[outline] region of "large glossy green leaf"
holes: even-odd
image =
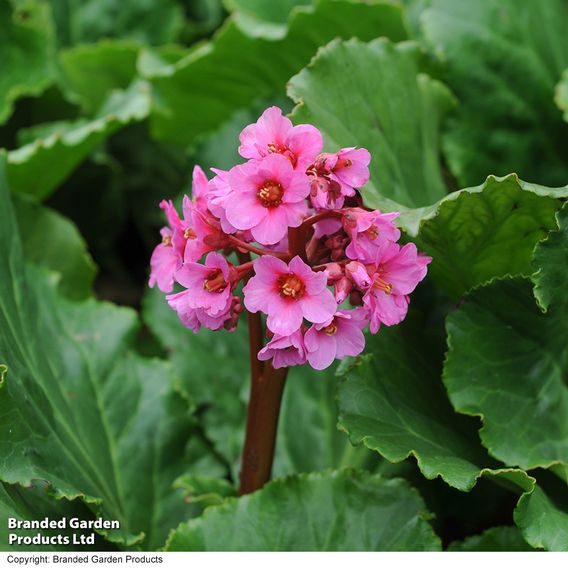
[[[526,541],[536,548],[542,548],[552,551],[568,551],[568,512],[565,505],[567,491],[565,486],[564,504],[561,508],[547,494],[544,490],[537,485],[532,492],[529,492],[522,496],[515,512],[515,522],[520,528]]]
[[[24,267],[22,249],[9,200],[5,177],[0,175],[0,269],[3,275],[0,284],[0,442],[5,460],[0,460],[0,481],[27,486],[35,480],[45,480],[56,498],[81,499],[107,518],[120,520],[121,530],[110,537],[130,544],[143,539],[142,547],[151,548],[161,546],[170,527],[191,515],[191,508],[172,487],[173,480],[188,471],[197,455],[185,449],[194,427],[185,401],[172,392],[174,374],[170,364],[142,358],[131,351],[138,325],[132,311],[91,300],[76,304],[63,298],[43,272]]]
[[[499,281],[475,291],[467,297],[463,305],[448,318],[447,325],[449,351],[444,369],[444,380],[454,407],[462,413],[480,416],[484,425],[479,435],[490,453],[509,465],[527,468],[546,467],[558,463],[568,463],[568,389],[565,383],[568,358],[568,327],[566,294],[568,257],[568,209],[564,207],[559,216],[561,230],[550,234],[549,238],[536,248],[535,259],[537,272],[533,279],[536,285],[535,293],[541,305],[549,309],[545,314],[537,306],[529,282],[520,279]]]
[[[136,82],[126,91],[116,91],[111,94],[95,118],[91,120],[81,119],[77,121],[60,123],[49,129],[49,134],[44,138],[40,138],[8,153],[7,173],[12,191],[38,199],[44,198],[51,194],[58,186],[99,144],[121,128],[130,123],[142,120],[148,116],[150,104],[149,86],[144,82]]]
[[[220,506],[208,509],[200,519],[182,525],[171,534],[166,550],[239,550],[298,551],[369,550],[438,550],[441,544],[427,522],[428,514],[418,493],[400,479],[387,479],[350,470],[295,476],[272,482],[254,494],[231,500]]]
[[[61,70],[61,81],[70,98],[80,103],[87,112],[93,112],[100,108],[110,91],[114,89],[126,89],[133,79],[136,73],[136,61],[140,47],[137,43],[130,41],[118,41],[104,40],[94,44],[84,44],[59,52],[58,57]]]
[[[203,329],[196,335],[182,326],[176,314],[168,307],[163,294],[156,290],[150,290],[144,299],[144,317],[153,332],[167,351],[180,379],[180,387],[202,410],[200,417],[206,433],[232,470],[234,479],[238,478],[244,433],[250,377],[246,321],[242,320],[236,333],[213,332]],[[340,465],[350,465],[358,457],[344,454],[349,443],[336,427],[337,418],[334,401],[335,381],[332,371],[321,373],[306,367],[290,369],[281,411],[274,470],[275,476],[319,470]],[[306,453],[306,445],[311,448]]]
[[[531,0],[433,0],[421,18],[427,42],[446,64],[446,79],[461,103],[449,124],[444,146],[450,168],[462,186],[479,185],[488,174],[504,175],[515,171],[521,178],[549,185],[564,185],[568,177],[568,163],[563,145],[568,136],[568,128],[553,100],[554,90],[562,72],[568,67],[568,43],[566,39],[566,22],[568,18],[568,6],[564,0],[535,1]]]
[[[347,432],[352,444],[363,444],[392,462],[399,462],[414,455],[422,472],[429,480],[439,476],[450,485],[464,491],[470,490],[481,476],[502,476],[527,491],[532,485],[524,472],[516,470],[502,470],[497,462],[489,457],[479,443],[475,422],[457,414],[451,407],[441,381],[442,351],[433,339],[436,335],[416,314],[399,326],[381,329],[377,335],[368,341],[367,354],[344,366],[338,393],[339,427]]]
[[[480,535],[476,535],[468,538],[463,541],[452,542],[448,548],[448,550],[456,552],[471,552],[490,551],[497,552],[528,551],[534,550],[531,546],[527,544],[518,528],[513,526],[498,526],[485,531]]]
[[[97,534],[94,545],[71,545],[62,546],[55,543],[41,546],[10,543],[9,538],[10,534],[18,536],[35,536],[35,532],[23,529],[8,529],[8,519],[15,519],[25,521],[40,520],[46,517],[54,520],[75,518],[89,520],[94,518],[93,513],[80,501],[54,500],[49,493],[49,486],[39,483],[29,487],[24,487],[0,483],[0,526],[4,527],[0,535],[0,551],[14,552],[25,551],[36,552],[40,550],[44,551],[71,550],[112,550],[117,548]],[[73,530],[68,528],[62,529],[40,531],[45,535],[58,537],[58,535],[67,536],[72,543]]]
[[[290,81],[288,93],[298,104],[293,116],[295,121],[315,124],[322,131],[330,152],[342,147],[363,146],[371,152],[371,181],[362,192],[367,205],[393,209],[382,197],[409,207],[416,207],[433,204],[447,193],[440,166],[438,140],[440,119],[452,105],[452,97],[444,85],[419,72],[420,49],[417,44],[405,43],[396,45],[383,38],[367,44],[354,40],[345,42],[335,41],[321,50],[311,64]]]
[[[291,11],[300,7],[311,6],[315,4],[315,0],[280,0],[277,2],[267,2],[263,0],[225,0],[226,8],[231,11],[237,25],[251,37],[261,37],[279,39],[285,36],[287,28],[286,25]]]
[[[433,261],[429,271],[440,287],[454,297],[458,297],[467,291],[496,277],[531,273],[532,254],[535,244],[556,226],[555,213],[561,205],[560,199],[568,197],[568,186],[560,188],[549,188],[523,182],[513,174],[503,178],[489,177],[481,186],[470,188],[451,194],[433,207],[419,213],[422,217],[416,241],[420,248],[432,256]],[[420,212],[415,211],[408,214],[408,219]],[[403,213],[403,227],[407,218]],[[410,227],[409,234],[416,232]]]
[[[202,408],[201,420],[207,434],[214,444],[217,450],[236,471],[238,465],[243,437],[249,374],[248,345],[246,323],[243,321],[235,333],[222,332],[211,332],[205,329],[196,334],[183,327],[175,312],[170,309],[162,293],[155,289],[147,292],[144,299],[144,319],[162,345],[166,349],[180,379],[180,387],[195,404]]]
[[[365,41],[383,35],[396,41],[406,37],[400,6],[376,0],[364,3],[347,0],[320,0],[312,9],[293,12],[290,18],[286,36],[276,41],[250,37],[233,22],[229,20],[211,42],[191,51],[186,57],[175,63],[153,71],[151,79],[155,92],[155,106],[152,118],[154,132],[157,136],[186,145],[192,144],[198,136],[210,132],[227,120],[238,110],[246,108],[258,99],[283,92],[287,80],[307,64],[318,48],[336,37],[359,37]]]
[[[61,279],[59,285],[62,292],[71,299],[84,299],[92,293],[92,283],[96,273],[96,267],[86,248],[86,244],[74,224],[63,216],[48,208],[22,198],[14,199],[15,212],[22,237],[23,251],[26,260],[59,273]]]
[[[2,69],[0,76],[0,124],[6,120],[12,111],[13,102],[19,97],[29,95],[38,95],[52,82],[55,76],[53,31],[51,26],[49,6],[42,2],[34,1],[23,3],[19,6],[15,6],[8,0],[0,0],[0,22],[2,22],[2,30],[0,34],[0,58]]]
[[[91,43],[103,38],[119,38],[133,40],[146,44],[158,45],[175,41],[184,24],[184,13],[182,3],[175,0],[122,0],[119,4],[113,0],[50,0],[57,30],[58,43],[62,46]]]

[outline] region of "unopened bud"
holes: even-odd
[[[353,284],[350,279],[346,277],[343,277],[334,283],[334,293],[336,302],[339,304],[343,303],[353,288]]]
[[[367,271],[364,265],[359,262],[355,261],[350,261],[346,266],[346,275],[350,277],[357,287],[364,290],[368,288],[371,284],[372,280]]]
[[[344,272],[342,266],[337,263],[328,263],[325,272],[328,279],[328,285],[338,280],[344,276]]]
[[[224,327],[227,331],[232,332],[236,330],[240,316],[243,311],[242,301],[240,297],[236,296],[233,296],[230,311],[230,318],[225,321]]]

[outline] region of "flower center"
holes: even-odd
[[[378,237],[379,233],[379,231],[378,227],[374,224],[372,224],[364,233],[369,239],[374,240]]]
[[[387,294],[392,294],[392,288],[393,290],[392,284],[389,283],[379,276],[375,275],[375,277],[373,283],[373,287],[383,291]]]
[[[295,168],[297,161],[295,154],[286,146],[281,145],[274,143],[269,143],[267,146],[269,153],[274,154],[280,154],[286,157],[291,163]]]
[[[263,186],[258,189],[257,196],[261,202],[264,207],[271,208],[279,206],[282,200],[283,192],[282,186],[278,183],[270,180],[265,182]]]
[[[194,239],[198,237],[193,229],[188,227],[188,228],[185,229],[184,233],[184,237],[186,240],[190,239]]]
[[[352,166],[352,160],[343,158],[339,158],[336,163],[334,170],[338,170],[344,168],[348,168]]]
[[[216,269],[211,271],[206,279],[203,283],[203,288],[209,292],[216,292],[220,293],[227,287],[227,283],[224,279],[224,275],[220,269]]]
[[[164,235],[162,239],[162,244],[167,247],[172,245],[172,237],[169,235]]]
[[[321,330],[326,334],[326,335],[331,336],[336,334],[338,330],[338,326],[333,322]]]
[[[282,275],[278,280],[278,285],[281,296],[297,300],[302,297],[305,291],[305,286],[301,279],[300,279],[292,273]]]

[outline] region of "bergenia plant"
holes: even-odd
[[[411,293],[425,276],[431,258],[418,252],[414,243],[398,244],[401,234],[394,224],[399,213],[367,209],[364,202],[364,186],[369,180],[370,153],[364,148],[343,148],[333,153],[323,153],[324,139],[316,127],[307,124],[294,126],[278,107],[270,107],[240,134],[239,154],[247,160],[228,171],[213,169],[213,178],[209,180],[197,165],[193,172],[192,199],[185,195],[181,217],[171,202],[161,202],[169,225],[162,229],[162,242],[153,250],[149,286],[158,286],[184,326],[197,333],[202,328],[234,332],[244,311],[248,316],[252,378],[240,491],[245,494],[261,487],[270,476],[281,396],[288,366],[305,365],[321,370],[346,357],[359,355],[365,348],[365,329],[376,335],[382,326],[398,325],[406,316]],[[181,291],[173,292],[176,282]]]

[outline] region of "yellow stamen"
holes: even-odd
[[[374,224],[372,224],[364,233],[369,239],[374,240],[378,237],[379,233],[378,227]]]
[[[266,181],[263,186],[258,189],[257,196],[260,200],[264,207],[271,208],[279,206],[282,200],[283,194],[283,190],[282,186],[278,183],[273,181]]]
[[[375,276],[374,283],[373,281],[373,286],[378,289],[381,290],[390,295],[391,294],[393,289],[392,284],[389,283],[382,279],[381,277]]]
[[[284,297],[294,299],[298,299],[302,297],[305,291],[305,286],[303,282],[297,277],[292,273],[290,274],[286,274],[282,276],[278,279],[279,290],[281,295]]]
[[[333,322],[331,324],[327,326],[322,330],[326,335],[331,336],[336,334],[338,330],[338,329],[337,325]]]
[[[227,287],[227,283],[224,279],[223,272],[219,269],[215,269],[217,270],[212,271],[207,278],[203,283],[203,288],[209,292],[216,292],[220,293]]]

